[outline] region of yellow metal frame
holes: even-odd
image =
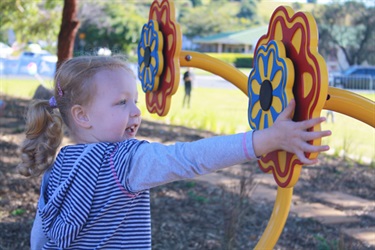
[[[344,114],[359,120],[375,128],[375,103],[368,99],[346,90],[329,87],[327,99],[324,108]],[[201,53],[190,51],[181,51],[180,56],[180,65],[186,67],[195,67],[209,72],[219,76],[232,83],[246,95],[248,95],[248,77],[243,73],[232,66],[220,60]],[[255,249],[273,249],[279,238],[283,229],[289,213],[292,199],[293,187],[289,188],[284,188],[278,187],[277,194],[271,216],[267,226],[256,246]]]
[[[361,121],[375,128],[375,103],[367,98],[346,90],[332,87],[329,87],[328,95],[327,100],[324,106],[324,109],[335,111],[346,115]]]

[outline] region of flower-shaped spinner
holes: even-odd
[[[248,113],[249,123],[252,129],[260,130],[268,127],[272,125],[278,116],[285,108],[293,97],[293,93],[292,90],[294,82],[294,69],[292,61],[286,57],[286,53],[283,43],[279,41],[272,40],[267,46],[260,46],[257,51],[257,55],[254,63],[254,67],[250,74],[248,83],[249,109]]]
[[[163,43],[163,38],[161,32],[159,32],[159,26],[157,22],[151,19],[147,24],[144,25],[142,31],[140,41],[138,45],[138,77],[142,84],[142,88],[144,92],[147,92],[157,90],[159,85],[159,76],[161,75],[163,68],[163,57],[162,53]]]
[[[163,36],[163,48],[164,68],[160,76],[159,85],[158,90],[146,92],[146,102],[147,108],[150,113],[156,113],[160,116],[165,116],[169,111],[171,102],[171,98],[176,92],[178,88],[180,80],[180,75],[179,58],[182,45],[182,37],[179,24],[175,20],[175,10],[173,2],[170,2],[166,0],[159,1],[155,0],[150,7],[149,20],[154,20],[158,22],[160,30]]]
[[[310,13],[300,12],[294,13],[293,9],[289,7],[280,6],[272,14],[267,34],[264,35],[259,39],[255,49],[256,53],[259,47],[269,44],[274,40],[280,41],[284,44],[286,51],[286,56],[293,62],[295,74],[293,90],[294,98],[296,101],[296,107],[294,113],[293,120],[298,121],[319,117],[327,97],[328,89],[328,71],[324,60],[318,51],[318,29],[315,21],[313,17]],[[302,166],[296,155],[283,151],[275,151],[261,157],[258,162],[261,169],[265,172],[272,172],[278,185],[282,187],[293,187],[299,178],[300,171]],[[311,145],[320,145],[320,138],[309,142]],[[306,153],[306,157],[311,158],[317,157],[317,153]],[[312,131],[320,131],[320,125],[317,125],[310,129]]]

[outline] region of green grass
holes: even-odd
[[[375,129],[372,127],[366,124],[348,116],[335,112],[334,114],[335,122],[332,124],[330,120],[322,125],[322,129],[328,129],[332,131],[332,136],[328,138],[323,139],[323,143],[330,145],[330,147],[334,149],[334,154],[337,155],[345,154],[347,156],[351,156],[356,160],[363,161],[362,157],[366,158],[371,161],[375,163]],[[326,110],[323,110],[322,115],[326,114]]]
[[[208,130],[219,133],[233,133],[246,130],[248,128],[247,119],[247,99],[245,95],[237,89],[229,90],[202,88],[197,88],[193,89],[191,100],[191,109],[182,108],[183,92],[183,87],[180,87],[175,95],[172,97],[171,108],[167,116],[163,117],[148,113],[145,104],[141,102],[140,106],[143,118],[162,121],[169,124],[173,124],[187,126],[192,128]],[[143,91],[139,90],[140,100],[144,99]]]
[[[142,112],[143,119],[160,121],[167,124],[180,125],[192,128],[212,131],[221,134],[226,134],[245,131],[249,129],[247,114],[248,101],[246,96],[240,91],[236,89],[222,89],[200,88],[194,88],[192,92],[191,103],[191,109],[182,108],[183,92],[183,87],[180,87],[177,92],[172,98],[170,112],[164,117],[160,117],[154,114],[150,114],[147,110],[144,100],[144,94],[139,87],[139,98],[140,102],[139,106]],[[364,157],[375,162],[375,129],[364,123],[350,117],[335,112],[335,123],[327,122],[322,125],[322,129],[329,129],[333,132],[332,136],[323,140],[323,144],[328,144],[333,148],[334,154],[340,155],[344,149],[346,155],[354,155],[356,160]],[[19,97],[30,98],[33,94],[39,84],[37,80],[23,79],[16,79],[0,78],[0,94],[5,94]],[[375,101],[375,94],[361,94],[374,101]],[[326,111],[322,110],[322,116],[326,116]],[[51,86],[51,81],[46,81],[47,85]]]
[[[7,76],[0,75],[0,95],[2,94],[6,94],[18,97],[27,98],[28,98],[32,97],[35,91],[39,85],[40,84],[38,80],[34,78],[27,77],[23,78],[10,78]],[[50,79],[43,79],[45,87],[50,88],[52,88],[53,84],[52,80]]]

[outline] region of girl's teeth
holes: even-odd
[[[133,132],[135,128],[135,126],[133,126],[126,129],[126,130],[130,132]]]

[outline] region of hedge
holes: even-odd
[[[249,54],[231,53],[205,53],[208,55],[215,58],[230,64],[238,68],[252,68],[253,66],[253,54]]]

